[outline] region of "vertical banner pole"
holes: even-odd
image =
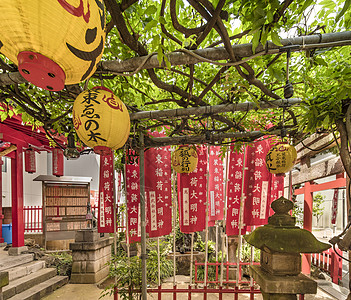
[[[190,268],[190,285],[192,285],[192,275],[193,259],[193,254],[194,238],[194,232],[192,232],[191,235],[191,253]]]
[[[251,246],[251,262],[250,260],[251,265],[253,265],[254,259],[254,246]],[[250,276],[250,287],[253,287],[253,278],[254,277]],[[253,226],[252,231],[256,229],[254,228],[257,226]]]
[[[221,248],[222,252],[221,267],[220,282],[220,286],[224,285],[223,284],[224,263],[225,242],[226,237],[225,230],[227,214],[227,190],[228,180],[229,160],[229,152],[227,147],[225,159],[224,186],[224,202],[225,200],[224,207],[224,213],[223,226],[223,230],[221,234],[222,239]],[[228,253],[226,253],[226,259],[228,263]],[[227,247],[226,249],[228,249],[228,244]]]
[[[157,245],[158,261],[158,286],[161,286],[161,276],[160,271],[161,273],[160,268],[160,241],[158,236],[157,239]]]
[[[243,166],[242,170],[243,176],[242,175],[241,195],[240,199],[239,218],[239,225],[238,244],[238,250],[237,261],[236,280],[237,286],[239,286],[240,265],[241,256],[242,236],[241,230],[242,230],[244,201],[244,184],[246,165],[246,146],[244,146],[243,161]]]
[[[140,175],[140,193],[141,227],[141,254],[142,276],[142,290],[141,292],[142,296],[142,300],[147,300],[147,285],[146,254],[146,211],[145,194],[144,159],[144,136],[142,132],[140,135],[139,161]]]
[[[209,161],[210,151],[210,147],[208,144],[207,149],[207,177],[206,175],[207,180],[206,187],[207,191],[206,196],[207,194],[206,205],[206,210],[205,229],[205,269],[204,282],[204,286],[205,288],[207,284],[208,266],[208,232],[209,212],[209,201],[210,197],[209,184],[209,175],[210,177],[209,170]]]
[[[129,231],[129,224],[128,222],[129,218],[128,214],[128,210],[127,208],[125,213],[126,215],[126,230],[125,234],[126,240],[127,253],[127,257],[130,258],[130,248]],[[126,158],[123,170],[124,178],[124,190],[126,196],[127,194],[127,190],[126,192],[127,187],[126,180],[127,176],[126,175],[126,170],[127,158]]]
[[[176,235],[176,222],[177,208],[177,204],[176,185],[176,180],[177,178],[176,173],[177,172],[173,171],[173,269],[174,267],[173,276],[173,286],[175,286],[176,282],[176,245],[175,241]]]
[[[117,200],[116,193],[116,185],[115,170],[114,155],[114,151],[112,151],[112,160],[113,168],[112,166],[113,190],[113,213],[114,219],[113,217],[114,224],[113,228],[114,232],[113,234],[114,240],[114,251],[115,257],[117,254],[117,223],[116,225],[117,221],[116,211],[117,213],[116,204]],[[115,276],[115,286],[117,286],[117,276]]]
[[[215,259],[217,263],[218,261],[218,223],[216,221],[216,233],[215,244],[216,242],[215,247]]]

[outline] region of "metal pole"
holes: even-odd
[[[140,202],[141,224],[141,255],[142,277],[142,287],[141,292],[142,296],[142,300],[147,300],[147,276],[146,261],[147,257],[146,250],[146,215],[145,192],[145,188],[144,165],[144,136],[142,132],[140,135],[139,164],[140,172]]]
[[[244,195],[244,184],[245,172],[246,166],[245,168],[246,162],[245,163],[246,155],[246,147],[244,144],[243,161],[243,166],[242,170],[243,176],[242,175],[241,195],[240,199],[239,216],[239,225],[238,244],[238,250],[237,261],[236,280],[237,286],[239,286],[240,264],[241,255],[242,235],[241,233],[243,220],[243,215]]]

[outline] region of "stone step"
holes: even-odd
[[[319,288],[336,299],[341,300],[346,300],[349,292],[348,289],[345,288],[335,284],[329,281],[323,280],[316,280]]]
[[[16,279],[33,273],[41,269],[45,268],[45,261],[34,261],[27,263],[17,267],[12,268],[8,270],[9,274],[9,278],[10,282],[11,282]]]
[[[4,300],[9,299],[9,298],[14,296],[43,282],[55,276],[57,271],[56,272],[56,268],[47,268],[36,271],[36,272],[17,279],[12,281],[10,281],[9,285],[4,287],[3,290],[3,296]]]
[[[66,284],[68,281],[68,277],[66,276],[56,276],[54,277],[49,279],[25,291],[10,298],[7,300],[38,300],[51,293],[55,290]]]
[[[33,254],[21,254],[23,255],[15,256],[8,256],[5,258],[7,259],[0,262],[0,272],[3,271],[9,271],[9,269],[11,269],[17,266],[19,266],[32,261],[34,260],[34,258]]]

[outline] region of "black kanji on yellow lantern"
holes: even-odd
[[[268,152],[266,156],[266,165],[269,172],[275,174],[280,174],[288,172],[294,166],[297,156],[296,149],[292,145],[280,143],[272,147]]]
[[[0,11],[0,52],[6,56],[18,66],[19,71],[23,77],[35,85],[47,90],[56,91],[63,89],[65,84],[73,84],[78,83],[88,78],[94,73],[103,53],[105,38],[105,8],[102,0],[38,0],[34,1],[26,0],[1,0]]]
[[[128,138],[130,130],[130,121],[129,114],[126,107],[123,102],[108,89],[103,87],[97,87],[86,91],[85,91],[78,95],[73,106],[73,118],[74,126],[78,136],[85,145],[94,149],[95,152],[100,154],[109,153],[110,149],[115,150],[120,148],[124,145]]]
[[[178,173],[189,173],[193,172],[197,165],[198,161],[198,155],[195,147],[183,146],[181,146],[173,153],[172,158],[172,166],[174,170]]]

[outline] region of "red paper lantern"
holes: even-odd
[[[29,173],[35,173],[36,171],[36,164],[35,151],[31,148],[29,148],[25,150],[25,171]]]
[[[63,176],[64,166],[64,155],[62,150],[57,148],[54,148],[52,152],[52,169],[53,175],[58,176]]]

